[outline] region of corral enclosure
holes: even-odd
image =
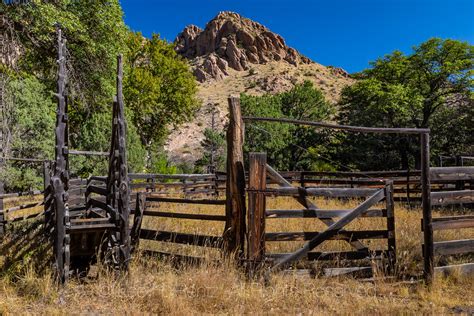
[[[129,174],[127,170],[121,56],[117,60],[117,93],[113,105],[113,130],[110,149],[108,174],[81,179],[70,179],[68,137],[66,78],[63,51],[65,43],[58,34],[58,100],[55,162],[44,165],[44,190],[40,192],[8,193],[0,195],[1,234],[17,225],[31,225],[34,237],[26,238],[26,242],[44,240],[45,252],[52,251],[55,275],[60,282],[66,282],[70,276],[86,276],[92,264],[101,263],[116,271],[127,270],[132,256],[138,253],[169,258],[173,261],[196,263],[208,261],[222,262],[224,257],[234,262],[252,276],[264,276],[267,281],[273,273],[279,272],[329,276],[351,274],[371,277],[375,275],[402,276],[397,242],[407,248],[406,237],[412,242],[414,231],[418,236],[417,249],[411,251],[423,258],[423,269],[419,266],[409,271],[411,277],[423,272],[426,282],[431,283],[435,272],[473,272],[472,254],[474,249],[474,216],[467,212],[433,215],[433,207],[452,205],[467,207],[474,202],[474,167],[452,167],[430,168],[429,129],[390,129],[336,125],[326,123],[270,118],[242,117],[238,98],[229,97],[230,120],[227,130],[227,169],[225,173],[194,175]],[[345,172],[279,172],[267,164],[265,153],[247,153],[243,152],[244,124],[256,124],[260,121],[306,125],[310,128],[328,128],[360,133],[384,133],[409,134],[420,139],[421,171]],[[397,229],[397,217],[400,213],[401,221],[409,219],[409,229]],[[414,211],[407,211],[399,202],[413,207]],[[16,253],[14,259],[21,260],[25,252]],[[453,262],[452,255],[461,255]],[[248,156],[248,167],[244,162]]]

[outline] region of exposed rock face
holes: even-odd
[[[328,66],[329,70],[330,68],[331,73],[337,76],[343,77],[347,78],[350,77],[349,73],[345,70],[339,67]]]
[[[271,61],[285,61],[295,66],[301,63],[308,64],[311,60],[301,55],[294,49],[286,46],[284,39],[280,36],[270,31],[262,25],[232,12],[221,12],[207,24],[204,30],[194,25],[188,26],[178,35],[175,41],[175,50],[183,56],[191,60],[197,79],[202,82],[212,79],[221,79],[228,75],[227,67],[240,71],[247,70],[254,64],[265,64]]]

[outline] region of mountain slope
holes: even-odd
[[[231,12],[221,12],[202,29],[196,26],[188,26],[176,38],[176,51],[184,57],[188,58],[199,85],[198,95],[203,105],[192,122],[183,125],[171,133],[165,147],[174,162],[193,162],[201,156],[201,143],[204,129],[211,126],[212,117],[211,112],[216,112],[216,127],[221,129],[225,126],[227,111],[227,97],[232,94],[237,95],[243,92],[253,95],[260,95],[266,93],[277,93],[291,89],[296,84],[308,80],[321,90],[330,102],[336,102],[343,87],[354,82],[343,69],[332,67],[326,67],[313,61],[286,45],[284,39],[258,23]]]

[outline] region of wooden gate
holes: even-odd
[[[393,196],[393,184],[389,181],[375,180],[371,183],[364,181],[364,187],[346,188],[308,187],[294,187],[276,171],[266,163],[266,154],[260,153],[251,153],[250,158],[248,194],[248,247],[247,258],[257,266],[261,263],[271,261],[271,267],[269,272],[286,268],[302,259],[312,261],[380,259],[384,258],[388,259],[388,267],[393,268],[396,258],[395,228]],[[327,228],[321,231],[301,232],[268,232],[266,226],[268,220],[276,220],[284,218],[309,218],[318,219],[324,223]],[[320,209],[309,197],[315,197],[355,199],[363,201],[352,209]],[[354,220],[363,217],[380,217],[385,219],[385,228],[377,230],[344,230],[346,226]],[[267,197],[292,196],[304,209],[296,210],[266,209]],[[293,252],[281,253],[269,253],[265,244],[282,241],[306,241],[305,245]],[[316,247],[329,240],[342,240],[349,244],[353,249],[349,251],[313,251]],[[358,272],[371,272],[371,267],[358,267],[328,269],[323,272],[330,275]],[[385,249],[374,249],[362,242],[366,239],[386,239],[386,245]],[[277,187],[266,186],[271,182],[276,183]]]

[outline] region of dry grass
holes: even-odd
[[[349,277],[308,279],[292,275],[275,275],[269,287],[254,280],[247,279],[243,273],[227,261],[217,265],[208,263],[199,267],[187,266],[176,268],[167,262],[138,256],[133,261],[129,275],[118,280],[106,271],[96,268],[96,279],[90,279],[84,282],[73,281],[65,289],[58,289],[50,277],[48,271],[38,274],[31,268],[3,275],[0,287],[0,314],[21,314],[25,313],[46,314],[81,313],[115,314],[119,313],[136,314],[142,313],[165,314],[322,314],[333,313],[342,314],[431,313],[474,312],[474,302],[472,292],[473,279],[455,277],[436,280],[436,286],[430,291],[418,282],[387,281],[363,282]],[[402,207],[396,207],[396,219],[399,273],[410,274],[420,272],[421,252],[420,210],[409,211]],[[214,235],[220,235],[224,226],[220,223],[152,218],[144,222],[145,227],[157,229]],[[274,220],[267,221],[269,231],[314,231],[324,227],[315,220]],[[141,248],[179,251],[186,254],[203,255],[198,247],[182,246],[170,247],[163,243],[143,242]],[[193,207],[178,205],[172,211],[223,214],[223,208],[204,206]],[[436,238],[448,239],[474,238],[474,230],[445,232]],[[372,228],[381,229],[385,223],[379,220],[369,219],[353,223],[351,229]],[[299,208],[292,200],[280,198],[268,201],[268,208]],[[292,251],[302,243],[297,242],[269,243],[271,251]],[[347,208],[354,205],[356,201],[340,202],[319,200],[315,202],[328,208]],[[333,242],[323,245],[324,249],[345,249],[346,245]],[[216,258],[219,254],[211,250],[205,255]]]

